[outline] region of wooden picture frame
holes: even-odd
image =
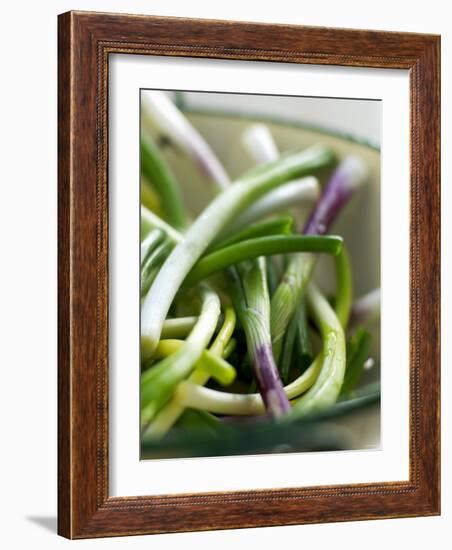
[[[59,16],[58,60],[58,301],[58,532],[65,537],[77,538],[297,524],[430,515],[440,514],[440,210],[440,38],[433,35],[230,22],[82,12],[69,12]],[[409,71],[411,120],[410,151],[410,447],[408,481],[281,489],[134,497],[110,497],[108,490],[108,282],[108,94],[109,55],[113,53],[251,60],[358,67],[405,69]]]

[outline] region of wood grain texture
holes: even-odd
[[[430,35],[199,20],[112,14],[70,12],[59,16],[58,191],[59,225],[58,264],[59,307],[58,326],[59,469],[58,474],[58,532],[70,538],[219,529],[439,514],[439,348],[440,281],[439,92],[439,37]],[[112,53],[180,56],[410,69],[411,132],[410,323],[410,480],[406,482],[200,494],[145,497],[108,497],[108,147],[108,56]]]
[[[70,56],[70,32],[59,32],[58,37],[58,161],[58,529],[60,533],[71,534],[70,514],[65,512],[71,509],[71,469],[70,450],[71,428],[70,393],[70,350],[70,303],[71,299],[69,271],[70,267],[70,195],[69,186],[71,179],[70,161],[71,155],[71,130],[70,115],[71,109]],[[66,14],[60,17],[60,29],[63,25],[68,28],[70,14]]]

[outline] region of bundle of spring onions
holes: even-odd
[[[369,357],[371,335],[366,328],[366,319],[379,315],[378,289],[352,304],[352,276],[346,241],[330,232],[343,207],[366,182],[368,169],[360,159],[351,155],[339,161],[333,152],[320,143],[306,149],[280,153],[267,127],[253,124],[243,135],[242,144],[256,164],[233,182],[209,145],[165,94],[155,91],[143,97],[141,149],[141,448],[143,457],[200,456],[298,450],[348,449],[350,436],[336,418],[379,401],[379,384],[359,385],[363,371],[373,363]],[[161,153],[156,135],[193,161],[194,165],[216,188],[215,197],[194,220],[185,207],[180,188],[170,164]],[[327,254],[334,258],[335,296],[325,296],[313,281],[318,256]],[[300,204],[311,204],[311,211],[303,226],[297,228],[296,207]]]

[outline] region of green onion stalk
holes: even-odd
[[[200,259],[187,276],[183,284],[183,288],[188,288],[215,273],[240,262],[257,258],[261,256],[271,256],[277,254],[283,254],[298,251],[337,254],[341,251],[342,238],[338,236],[310,236],[288,235],[286,236],[270,236],[251,239],[232,244],[209,254]]]
[[[180,150],[191,158],[202,174],[209,179],[220,189],[224,189],[229,186],[230,180],[224,168],[210,147],[201,135],[176,106],[163,92],[155,91],[149,91],[142,94],[142,120],[143,128],[149,133],[156,129]]]
[[[289,378],[290,370],[292,363],[293,356],[296,339],[299,326],[299,314],[301,307],[297,311],[289,324],[287,332],[285,337],[284,342],[280,364],[280,372],[282,381],[287,385]]]
[[[345,246],[343,245],[339,254],[334,256],[337,279],[337,286],[335,304],[335,311],[340,323],[345,330],[348,324],[351,311],[352,301],[352,275],[349,255]]]
[[[291,383],[283,388],[289,400],[296,400],[293,410],[289,415],[303,416],[322,410],[335,403],[340,392],[345,372],[345,341],[344,332],[336,314],[328,302],[315,287],[310,286],[306,295],[307,305],[310,313],[323,338],[322,350],[306,371]],[[188,407],[208,411],[221,415],[229,415],[250,416],[263,414],[266,409],[261,394],[244,394],[224,392],[198,386],[190,382],[186,381],[180,384],[176,391],[177,399]]]
[[[314,256],[310,254],[292,254],[282,280],[272,298],[271,307],[271,329],[273,350],[277,361],[280,356],[284,338],[288,325],[299,305],[304,292],[311,277],[315,262]],[[345,158],[335,172],[322,193],[303,230],[304,235],[322,235],[327,232],[340,211],[354,193],[356,189],[362,185],[367,177],[367,169],[361,160],[354,156],[350,156]]]
[[[256,382],[267,412],[274,417],[278,417],[290,411],[290,404],[284,391],[277,367],[272,354],[270,330],[270,301],[267,284],[265,258],[261,257],[253,261],[249,261],[241,264],[236,268],[240,278],[234,277],[232,296],[242,326],[246,334],[247,348],[252,364]]]
[[[305,202],[318,199],[320,189],[318,180],[312,176],[299,180],[289,181],[273,191],[258,201],[231,224],[231,229],[235,229],[239,227],[245,226],[252,221],[266,216],[298,205]],[[246,129],[242,136],[242,143],[247,151],[250,153],[257,165],[263,164],[277,160],[280,154],[277,146],[268,127],[263,124],[254,124]]]
[[[197,316],[188,316],[186,317],[178,317],[166,319],[163,325],[161,336],[162,339],[183,339],[188,335],[198,321],[199,317]],[[222,321],[221,315],[215,331],[220,330]],[[229,347],[230,343],[234,341],[232,338],[230,342],[225,349],[224,355],[230,355],[226,351]]]
[[[147,257],[141,268],[141,297],[145,296],[153,282],[163,261],[168,255],[174,246],[171,242],[164,241],[155,248]]]
[[[306,296],[306,305],[313,319],[323,338],[323,350],[306,370],[292,382],[283,388],[289,400],[298,398],[316,384],[323,371],[323,378],[330,375],[332,388],[321,388],[315,391],[317,397],[313,400],[320,402],[320,406],[313,409],[320,409],[324,406],[331,405],[337,398],[336,387],[343,384],[345,365],[342,365],[345,355],[345,344],[344,329],[338,316],[342,315],[343,319],[347,318],[350,311],[350,300],[346,298],[351,295],[352,282],[348,254],[344,254],[342,260],[336,262],[337,289],[336,310],[333,310],[329,303],[314,287],[309,292],[310,301]],[[202,388],[190,382],[181,382],[176,391],[176,398],[188,407],[204,410],[223,415],[257,415],[266,412],[264,402],[260,394],[236,394],[221,392],[208,388]],[[332,356],[338,363],[336,371],[331,365]],[[297,414],[302,414],[310,412],[301,410]]]
[[[232,219],[263,195],[283,182],[294,177],[300,177],[331,164],[335,159],[329,149],[319,145],[301,152],[284,155],[278,160],[263,167],[258,167],[246,174],[225,190],[210,203],[187,230],[182,241],[177,244],[162,266],[143,302],[141,313],[141,351],[144,358],[151,357],[160,339],[163,324],[176,294],[185,278],[210,244],[225,226]]]
[[[381,393],[380,382],[372,382],[374,383],[367,384],[354,391],[352,395],[348,394],[346,398],[340,398],[331,408],[320,413],[318,416],[322,419],[330,418],[334,416],[340,416],[369,405],[379,402]]]
[[[167,240],[175,244],[183,240],[183,235],[167,223],[154,213],[141,204],[140,223],[140,234],[142,244],[151,231],[157,229],[161,230]]]
[[[146,180],[152,183],[160,198],[161,206],[169,223],[175,227],[180,228],[185,226],[187,222],[183,205],[181,192],[171,169],[152,142],[146,138],[142,137],[140,145],[140,159],[141,173],[145,176]]]
[[[216,351],[213,346],[209,349],[205,349],[196,364],[196,368],[190,377],[197,380],[199,377],[193,377],[197,368],[203,376],[213,377],[218,382],[223,385],[228,385],[232,383],[236,375],[235,368],[222,358]],[[176,339],[167,339],[160,341],[155,353],[155,359],[162,359],[169,356],[177,351],[183,345],[184,341]]]
[[[311,339],[309,331],[307,311],[306,302],[304,298],[301,301],[300,306],[295,317],[296,328],[295,345],[299,368],[303,371],[309,366],[313,358],[313,352]]]
[[[353,390],[359,382],[364,371],[367,359],[369,358],[369,354],[371,342],[371,334],[360,326],[351,337],[347,349],[347,362],[345,375],[343,385],[341,389],[341,395],[348,395]]]
[[[146,237],[141,241],[140,253],[141,261],[141,266],[142,268],[147,258],[163,240],[165,237],[165,233],[160,229],[156,228],[150,230]]]
[[[207,249],[207,253],[236,243],[241,241],[259,237],[281,235],[288,235],[292,233],[293,219],[291,216],[280,216],[271,220],[249,225],[243,229],[235,232],[229,237],[214,243]]]
[[[140,203],[161,217],[165,215],[161,205],[161,200],[158,194],[151,184],[144,175],[141,175],[140,182]]]
[[[195,325],[198,320],[198,316],[189,316],[187,317],[181,317],[166,319],[163,325],[162,331],[161,335],[162,339],[177,339],[184,338],[188,335]]]
[[[225,355],[226,348],[230,341],[236,325],[236,316],[233,308],[227,307],[225,313],[225,317],[223,325],[215,339],[209,351],[205,350],[194,370],[189,377],[188,381],[200,387],[207,383],[211,376],[224,385],[230,384],[235,379],[235,369],[225,362],[220,360],[221,356]],[[184,404],[179,401],[174,395],[171,400],[162,408],[153,421],[148,427],[143,434],[144,438],[159,439],[165,435],[185,410]],[[210,363],[205,361],[210,358],[211,363],[216,365],[217,369],[213,369]],[[222,368],[218,374],[218,366],[215,364],[220,361]],[[162,345],[162,340],[156,350],[156,355],[158,355],[159,349]],[[225,368],[222,364],[226,364],[230,369]]]
[[[317,178],[309,175],[308,177],[297,179],[281,185],[258,200],[246,210],[242,213],[225,228],[224,233],[228,235],[243,228],[256,221],[306,203],[311,203],[318,199],[320,187]]]
[[[178,384],[190,375],[196,363],[201,357],[204,350],[208,345],[217,325],[220,314],[220,301],[218,295],[208,288],[201,287],[202,305],[198,320],[182,345],[172,354],[146,370],[141,377],[141,389],[140,396],[142,425],[148,424],[159,410],[170,398]]]
[[[325,410],[332,406],[337,401],[344,380],[346,361],[346,352],[344,331],[340,321],[328,302],[312,283],[308,287],[306,293],[307,306],[322,336],[322,367],[318,377],[313,386],[295,403],[291,414],[298,416],[303,416]]]

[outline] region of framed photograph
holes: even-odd
[[[58,116],[58,306],[58,531],[67,538],[80,538],[432,515],[440,514],[440,332],[440,148],[439,144],[440,38],[432,35],[79,12],[59,15]]]

